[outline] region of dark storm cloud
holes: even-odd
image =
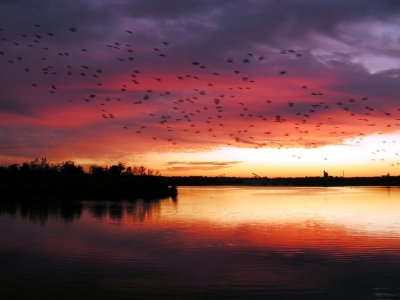
[[[122,8],[128,17],[152,18],[160,20],[187,20],[193,16],[210,15],[214,13],[218,13],[219,17],[214,19],[219,25],[229,24],[237,28],[241,27],[248,28],[253,25],[257,24],[261,26],[269,25],[271,26],[275,25],[290,27],[294,29],[309,28],[317,28],[322,31],[328,31],[337,24],[344,20],[352,20],[373,18],[382,19],[399,14],[400,3],[396,1],[372,1],[358,0],[349,2],[344,0],[336,1],[331,1],[327,3],[319,1],[299,1],[293,0],[271,1],[246,1],[236,0],[222,1],[214,0],[204,1],[200,0],[196,1],[174,0],[176,1],[141,0],[143,1],[133,1],[119,2],[116,6]]]
[[[1,2],[3,23],[9,25],[14,23],[21,27],[34,29],[32,24],[39,24],[46,30],[61,32],[67,31],[70,25],[76,27],[79,33],[75,39],[88,41],[122,35],[127,30],[131,30],[148,39],[165,38],[171,40],[183,50],[194,50],[203,51],[217,49],[223,53],[227,51],[245,51],[257,46],[266,45],[277,48],[297,45],[307,49],[310,32],[317,32],[324,35],[334,36],[338,34],[336,26],[344,22],[356,22],[362,20],[387,20],[400,15],[400,1],[332,1],[327,3],[319,1],[297,1],[293,0],[273,1],[188,1],[181,0],[169,1],[53,1],[21,1]]]
[[[278,1],[214,1],[189,1],[181,0],[165,1],[153,0],[131,1],[58,1],[51,0],[35,1],[19,0],[21,1],[2,1],[0,4],[8,24],[14,17],[16,22],[23,22],[42,21],[42,25],[51,26],[56,26],[67,21],[72,25],[78,21],[83,25],[95,23],[102,25],[106,28],[121,21],[123,17],[137,19],[149,19],[160,23],[174,21],[168,25],[179,26],[199,18],[208,17],[217,25],[218,30],[225,32],[230,28],[242,31],[258,29],[258,31],[249,34],[249,39],[266,36],[260,34],[281,30],[286,28],[288,32],[298,33],[310,29],[328,33],[339,23],[343,21],[356,21],[362,19],[371,19],[384,20],[390,17],[398,16],[400,12],[400,3],[396,1],[372,1],[358,0],[349,2],[344,0],[331,2],[286,0]],[[19,16],[24,16],[23,20],[15,18]],[[117,15],[120,19],[114,19]],[[205,28],[210,24],[204,24]]]
[[[397,98],[399,91],[398,84],[400,76],[400,69],[393,69],[391,70],[378,72],[374,74],[370,74],[367,70],[361,68],[359,69],[349,67],[347,72],[342,72],[340,74],[335,74],[335,76],[341,76],[342,82],[338,85],[333,84],[329,86],[332,90],[350,95],[356,95],[364,97],[369,97],[370,100],[375,99],[378,99],[385,102],[380,103],[383,107],[385,104],[398,104]]]
[[[289,38],[299,42],[307,37],[308,32],[313,31],[332,36],[336,35],[336,26],[343,22],[355,22],[361,20],[385,20],[400,15],[400,3],[396,1],[333,1],[329,2],[284,0],[285,1],[189,1],[143,1],[127,2],[113,7],[129,18],[135,18],[148,19],[161,25],[169,25],[163,28],[159,28],[160,32],[181,33],[176,39],[185,39],[192,38],[192,42],[196,44],[196,38],[203,43],[210,45],[226,45],[230,47],[237,45],[238,39],[252,43],[263,43],[267,42],[279,47]]]
[[[321,118],[332,117],[343,108],[336,105],[336,101],[358,100],[349,108],[355,113],[364,113],[361,97],[368,96],[370,103],[366,104],[388,112],[396,103],[400,65],[397,35],[400,1],[299,1],[293,0],[271,1],[212,0],[206,1],[173,0],[169,1],[87,0],[66,1],[44,0],[20,0],[16,1],[0,1],[0,38],[0,67],[1,87],[0,110],[7,118],[2,121],[16,126],[14,137],[19,136],[17,123],[34,123],[36,129],[26,133],[30,136],[42,131],[43,127],[68,128],[72,127],[96,131],[106,127],[122,129],[127,136],[144,137],[156,143],[166,140],[185,149],[183,143],[207,144],[207,150],[227,143],[257,146],[260,136],[279,142],[279,135],[296,136],[288,129],[289,123],[306,120],[311,126],[325,121]],[[196,168],[205,170],[232,166],[235,162],[212,162],[171,162],[166,165],[174,169]],[[197,140],[189,133],[180,135],[184,122],[173,121],[183,118],[183,110],[192,112],[196,128],[188,128],[190,132],[198,130]],[[213,99],[219,97],[224,116],[216,123]],[[196,102],[171,103],[179,98],[186,99],[196,96]],[[200,125],[200,118],[213,117],[210,125]],[[259,116],[267,118],[271,129],[260,129],[268,123],[255,118]],[[215,133],[215,140],[209,148],[209,139],[203,137]],[[135,79],[139,83],[133,83],[131,75],[134,69],[140,70]],[[194,60],[206,65],[205,70],[191,64]],[[331,108],[311,107],[321,101]],[[324,92],[324,97],[313,97],[310,92]],[[243,82],[244,76],[254,79],[255,83]],[[59,136],[81,136],[72,131]],[[308,118],[304,116],[312,109],[318,111]],[[50,66],[51,70],[45,76],[41,70]],[[276,114],[287,122],[275,122]],[[145,93],[148,88],[153,90],[145,101]],[[67,75],[67,66],[71,67],[73,76]],[[27,117],[14,120],[11,114]],[[32,42],[37,35],[41,36],[39,43]],[[274,132],[271,136],[264,135],[266,130]],[[167,58],[160,58],[159,52],[164,52]],[[207,91],[204,96],[198,94],[201,89]],[[135,57],[133,62],[127,60],[128,55]],[[58,56],[68,51],[69,57]],[[201,80],[195,81],[192,75],[197,75]],[[266,104],[266,99],[272,99],[272,104]],[[245,58],[251,61],[247,64],[242,63]],[[234,74],[233,70],[240,70],[240,75]],[[86,72],[85,78],[79,75],[82,71]],[[122,85],[126,85],[126,91],[121,92]],[[171,92],[170,96],[163,95],[167,90]],[[232,58],[234,63],[228,63],[227,58]],[[131,105],[142,100],[142,105]],[[38,146],[27,139],[29,145]],[[163,78],[158,83],[154,77]],[[391,116],[398,118],[391,109]],[[282,70],[286,72],[284,76],[279,75]],[[100,68],[102,73],[94,74]],[[17,56],[23,57],[18,63]],[[240,100],[246,104],[239,106]],[[352,119],[337,117],[347,121]]]
[[[35,34],[39,34],[45,37],[49,31],[54,34],[53,40],[60,45],[68,45],[73,41],[73,43],[94,42],[109,38],[112,33],[119,29],[120,11],[114,8],[114,4],[107,5],[94,1],[55,1],[51,0],[35,1],[26,1],[20,0],[7,3],[0,3],[0,8],[2,20],[0,23],[0,28],[4,27],[4,31],[12,30],[14,34],[24,34],[29,37]],[[76,34],[70,31],[71,28],[76,28]],[[69,38],[73,35],[73,40]]]
[[[196,1],[176,0],[168,1],[150,0],[151,1],[142,0],[138,1],[126,1],[119,7],[123,7],[127,15],[132,17],[149,18],[168,20],[185,19],[191,16],[195,15],[208,14],[216,9],[225,8],[236,1]]]

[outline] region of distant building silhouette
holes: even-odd
[[[323,173],[324,178],[328,178],[329,177],[328,172],[324,170]]]

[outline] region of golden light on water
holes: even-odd
[[[248,223],[258,226],[272,224],[295,223],[318,223],[322,226],[333,226],[346,228],[350,231],[359,231],[368,234],[392,234],[400,237],[400,224],[398,220],[400,190],[396,188],[366,188],[358,187],[306,188],[255,187],[251,188],[233,187],[224,187],[219,191],[211,187],[207,188],[181,187],[180,194],[183,202],[187,196],[206,203],[203,205],[195,206],[185,203],[179,203],[179,207],[194,219],[200,219],[206,222],[214,222],[223,226],[237,226]],[[214,190],[214,196],[205,198],[202,195],[208,195],[207,190]],[[246,197],[250,197],[248,202]]]

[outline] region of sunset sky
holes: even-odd
[[[308,0],[254,1],[230,0],[194,1],[118,0],[14,0],[0,2],[0,166],[46,157],[50,162],[72,160],[86,167],[91,164],[111,165],[120,161],[132,166],[139,165],[158,170],[164,175],[245,176],[321,176],[324,169],[334,176],[361,176],[400,175],[400,1],[382,0],[328,1]]]

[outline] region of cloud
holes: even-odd
[[[242,163],[242,161],[233,161],[229,162],[221,161],[203,161],[205,162],[197,161],[191,161],[193,162],[187,161],[171,161],[164,164],[169,165],[180,165],[199,166],[227,166],[235,164]]]
[[[196,171],[206,171],[217,170],[226,168],[226,166],[197,166],[195,167],[167,167],[166,170],[168,171],[175,172],[179,172]]]
[[[168,166],[165,170],[173,172],[197,171],[207,171],[223,169],[228,168],[236,164],[242,163],[242,161],[233,161],[229,162],[219,161],[203,161],[205,162],[197,161],[171,161],[164,164]],[[179,166],[179,165],[183,165],[184,166]]]
[[[397,100],[400,63],[398,59],[398,24],[400,3],[393,1],[334,1],[327,3],[319,1],[222,1],[160,1],[60,1],[46,0],[38,2],[20,0],[0,2],[0,76],[2,87],[0,101],[2,148],[21,146],[20,156],[29,149],[29,156],[44,149],[56,149],[55,143],[64,146],[76,142],[77,150],[88,140],[86,155],[105,156],[132,148],[135,153],[192,151],[200,152],[227,146],[242,148],[264,147],[281,148],[310,147],[337,144],[360,135],[397,132],[400,125]],[[206,163],[192,161],[168,165],[175,168],[188,167],[207,168],[233,166],[210,162]],[[72,25],[77,32],[69,31]]]

